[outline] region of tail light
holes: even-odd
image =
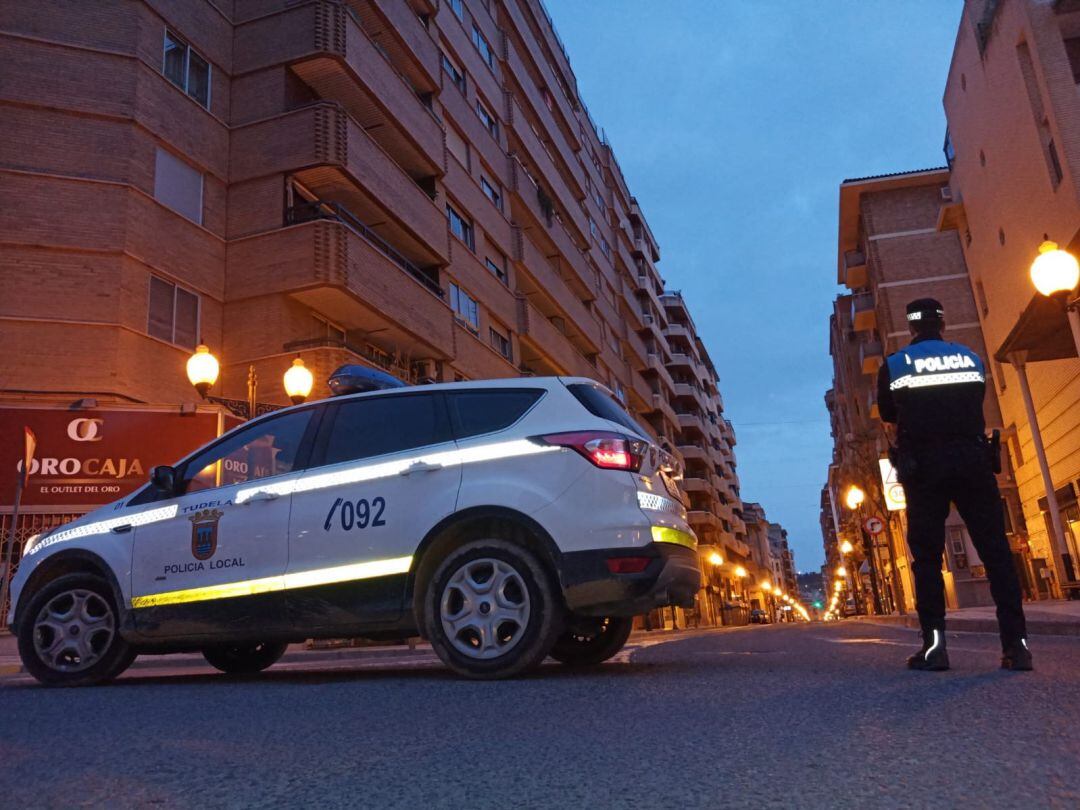
[[[599,468],[623,470],[636,472],[640,470],[648,446],[647,442],[614,432],[596,431],[584,431],[544,435],[536,438],[546,444],[573,449]]]

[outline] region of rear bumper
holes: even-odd
[[[632,616],[642,614],[659,607],[674,605],[685,607],[693,606],[695,596],[701,586],[701,577],[696,551],[686,546],[664,542],[655,542],[643,547],[590,550],[562,554],[560,577],[565,600],[570,611],[584,615],[603,616]],[[616,557],[650,557],[650,561],[643,572],[632,574],[611,574],[607,560]]]

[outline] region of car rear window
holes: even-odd
[[[574,383],[567,386],[570,391],[581,404],[593,415],[619,424],[642,436],[649,436],[646,432],[625,410],[617,401],[599,387],[583,383]]]
[[[507,428],[523,416],[545,394],[543,389],[483,389],[447,393],[447,399],[457,439],[494,432]]]

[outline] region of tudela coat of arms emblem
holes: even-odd
[[[218,524],[223,512],[217,509],[206,509],[197,512],[188,518],[192,523],[191,548],[194,558],[201,561],[211,558],[217,550]]]

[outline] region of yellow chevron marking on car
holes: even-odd
[[[374,578],[408,572],[412,562],[412,556],[401,557],[325,568],[257,579],[212,585],[133,597],[131,603],[134,609],[238,597]]]

